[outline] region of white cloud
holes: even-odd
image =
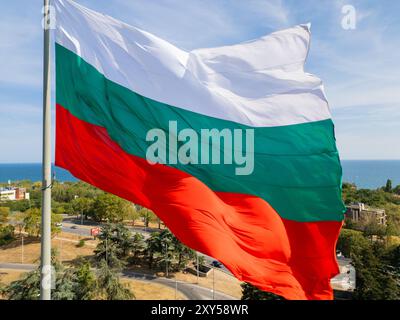
[[[313,45],[311,50],[314,68],[321,71],[326,87],[326,91],[332,108],[354,106],[360,108],[359,112],[362,113],[363,106],[374,105],[378,106],[383,104],[400,105],[400,77],[400,60],[397,55],[400,50],[400,40],[397,36],[396,24],[387,23],[383,18],[381,7],[378,5],[371,7],[360,1],[336,1],[332,15],[334,18],[325,32],[318,35],[318,37],[313,39]],[[345,30],[341,28],[339,21],[341,17],[341,6],[349,3],[354,5],[357,12],[358,23],[356,30]]]
[[[249,33],[253,32],[254,26],[265,31],[255,36],[262,35],[290,25],[289,11],[282,0],[259,0],[237,1],[223,0],[219,1],[209,0],[193,0],[189,1],[175,0],[142,1],[114,0],[112,5],[98,4],[92,1],[84,0],[80,2],[94,10],[104,12],[128,23],[141,28],[165,39],[183,49],[189,50],[197,48],[223,45],[252,39],[254,36],[249,38]]]
[[[250,17],[254,22],[254,18],[261,23],[261,25],[268,27],[270,29],[278,29],[287,27],[292,25],[292,21],[289,9],[285,6],[284,1],[280,0],[272,0],[268,1],[262,0],[252,0],[244,2],[236,2],[236,4],[240,3],[240,12],[244,13]]]

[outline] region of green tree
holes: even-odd
[[[399,236],[400,234],[400,206],[392,203],[387,203],[383,208],[385,209],[387,216],[387,230],[386,234],[390,236]]]
[[[53,200],[51,205],[52,207],[52,211],[56,214],[61,214],[59,215],[66,213],[66,204],[61,202],[57,202]]]
[[[343,229],[339,237],[337,247],[346,257],[350,257],[356,270],[356,289],[354,293],[354,299],[361,300],[375,300],[398,299],[400,296],[400,279],[393,270],[395,268],[390,263],[390,259],[384,242],[380,241],[370,241],[364,236],[362,232]]]
[[[121,258],[125,258],[129,257],[133,247],[132,240],[132,235],[130,231],[121,223],[114,225],[114,231],[112,240],[116,243],[121,250],[122,256],[121,254]]]
[[[103,221],[105,220],[111,222],[115,222],[122,221],[131,214],[134,209],[131,203],[116,196],[109,194],[102,194],[96,198],[93,205],[93,211],[94,219],[98,221]]]
[[[39,268],[35,270],[25,274],[22,279],[11,282],[8,286],[3,289],[3,294],[10,300],[38,300],[40,296],[40,270]]]
[[[98,262],[105,260],[111,268],[122,269],[126,264],[126,260],[129,256],[133,247],[131,235],[130,231],[122,224],[107,224],[102,227],[101,232],[99,236],[100,241],[95,250],[95,257]]]
[[[344,256],[351,258],[354,256],[360,256],[363,249],[369,246],[370,242],[363,236],[362,232],[353,230],[346,229],[342,229],[337,244],[337,249],[341,251]]]
[[[52,291],[52,300],[85,300],[94,299],[98,297],[97,282],[97,278],[90,268],[90,264],[86,262],[82,262],[77,268],[66,268],[58,261],[56,251],[52,250],[52,263],[55,273],[53,274],[55,282],[55,287]],[[37,269],[24,275],[21,279],[14,281],[10,284],[2,289],[2,293],[10,300],[35,300],[39,299],[40,293],[40,266]]]
[[[149,225],[150,222],[154,222],[157,218],[157,217],[154,213],[154,212],[146,208],[142,207],[139,211],[140,218],[141,216],[143,220],[146,228],[150,226]]]
[[[395,266],[397,272],[400,274],[400,245],[397,245],[392,247],[388,250],[386,258],[391,265]]]
[[[3,225],[5,226],[0,225],[0,246],[6,245],[7,244],[11,242],[15,239],[14,234],[14,226],[10,225]]]
[[[15,226],[19,233],[20,234],[21,234],[23,229],[24,229],[25,225],[24,220],[25,216],[25,212],[17,212],[13,214],[13,218]]]
[[[2,207],[3,206],[10,208],[10,211],[15,212],[15,211],[19,211],[23,212],[27,210],[31,207],[31,204],[29,200],[20,200],[18,201],[7,201],[2,203]]]
[[[169,270],[172,264],[174,258],[175,250],[174,241],[174,237],[172,233],[170,233],[168,229],[166,229],[160,232],[153,232],[150,237],[146,241],[147,246],[146,250],[149,263],[149,268],[152,268],[154,260],[157,259],[158,264],[164,269],[166,268]]]
[[[136,262],[138,257],[143,251],[145,247],[144,237],[143,235],[139,233],[135,233],[132,238],[131,241],[131,249],[133,253],[133,261]]]
[[[133,226],[135,225],[136,220],[140,218],[140,214],[139,213],[136,209],[135,205],[133,204],[132,204],[130,209],[127,213],[125,219],[131,221]]]
[[[8,220],[10,213],[10,208],[6,207],[0,207],[0,225],[3,224],[7,223],[8,221]]]
[[[23,220],[23,224],[24,224],[26,232],[31,236],[39,237],[41,228],[41,213],[40,209],[36,208],[30,208],[32,209],[28,209],[25,213],[25,216]],[[51,216],[51,230],[53,235],[60,232],[61,231],[60,227],[56,226],[62,221],[62,216],[58,214],[52,213]]]
[[[94,252],[95,256],[95,259],[99,264],[105,261],[108,265],[111,268],[120,270],[125,266],[125,262],[120,258],[122,255],[122,251],[115,242],[113,242],[108,239],[104,239],[103,241],[99,242]]]
[[[173,262],[176,251],[174,237],[172,233],[167,229],[155,234],[157,238],[159,242],[158,250],[159,248],[158,255],[159,265],[164,269],[166,270],[166,275],[167,277],[170,269],[171,269],[172,263]]]
[[[386,228],[382,225],[378,224],[377,221],[373,220],[370,220],[364,227],[364,235],[371,238],[371,240],[373,236],[377,236],[381,238],[383,238],[386,234]]]
[[[146,251],[149,263],[149,267],[152,268],[153,263],[156,258],[158,263],[164,270],[165,267],[167,272],[172,269],[178,271],[184,269],[188,262],[195,257],[195,252],[180,242],[168,229],[165,229],[160,232],[153,232],[149,238],[146,241],[147,246]]]
[[[32,209],[28,209],[25,213],[24,221],[25,230],[30,236],[34,236],[39,237],[40,233],[41,219],[41,214],[40,209],[36,208],[30,208]]]
[[[353,261],[356,271],[356,280],[357,286],[353,297],[358,300],[396,300],[400,298],[399,278],[387,271],[389,270],[388,266],[384,264],[379,256],[384,254],[384,250],[382,244],[376,243],[376,245],[365,248],[362,252],[360,256],[354,256]]]
[[[375,207],[380,207],[385,205],[389,203],[400,204],[400,199],[395,197],[392,192],[386,192],[386,187],[383,187],[376,190],[364,189],[358,189],[354,186],[347,184],[343,184],[342,192],[344,203],[348,204],[356,202],[361,202],[367,205]],[[390,188],[392,187],[388,185]]]
[[[150,269],[152,269],[155,258],[155,254],[161,252],[161,248],[159,234],[158,232],[154,232],[156,233],[152,233],[150,237],[146,240],[146,250],[145,250],[148,261],[148,265]]]
[[[56,280],[55,278],[56,285],[55,290],[52,290],[52,300],[76,300],[77,298],[76,294],[77,282],[76,275],[73,269],[64,269],[62,266],[56,273]]]
[[[90,263],[86,261],[82,261],[79,266],[75,273],[76,275],[76,298],[79,300],[90,300],[94,299],[97,293],[97,281],[96,276],[91,269]]]
[[[184,269],[189,261],[195,258],[195,251],[190,248],[186,246],[181,242],[174,236],[173,235],[173,240],[174,252],[176,253],[177,257],[177,262],[176,269],[179,271]]]
[[[387,192],[392,192],[392,181],[389,179],[388,179],[384,188],[384,191]]]
[[[242,296],[241,300],[285,300],[283,297],[276,295],[272,293],[263,291],[248,283],[243,283],[242,285],[241,283],[242,291]]]
[[[101,295],[104,299],[109,300],[126,300],[135,299],[134,295],[129,288],[123,285],[120,281],[114,269],[110,268],[110,266],[103,260],[99,263],[99,268],[97,273],[98,281],[98,286]]]
[[[204,266],[206,262],[205,257],[206,256],[200,255],[199,255],[197,259],[198,259],[199,267]]]
[[[3,294],[10,300],[38,300],[40,297],[40,266],[34,270],[23,275],[24,276],[20,279],[12,282],[7,286],[3,289]],[[52,264],[54,267],[56,272],[58,272],[61,266],[57,259],[57,254],[56,250],[52,250],[51,255]],[[52,291],[52,296],[57,289]]]
[[[61,183],[56,181],[53,183],[52,196],[53,200],[60,202],[65,202],[63,203],[71,202],[77,196],[80,198],[88,198],[93,199],[102,194],[104,194],[104,192],[97,188],[93,186],[81,181],[73,182],[65,182]],[[40,187],[39,185],[36,189],[40,191]],[[39,192],[37,197],[40,197],[40,192]]]
[[[51,228],[52,236],[53,236],[61,232],[61,227],[59,227],[59,224],[62,222],[63,218],[61,214],[57,214],[53,212],[52,211],[51,218]]]
[[[85,219],[86,219],[93,214],[93,208],[94,200],[90,198],[81,198],[79,197],[72,200],[71,203],[72,210],[77,214],[78,214],[78,212],[81,217],[82,220],[84,215]]]

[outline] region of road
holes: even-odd
[[[64,232],[75,234],[83,236],[91,236],[90,231],[91,228],[101,227],[102,225],[101,223],[97,223],[90,221],[90,223],[87,221],[83,221],[83,224],[81,224],[80,220],[75,218],[66,216],[63,220],[63,223],[61,229]],[[141,233],[145,238],[149,237],[151,233],[159,231],[158,229],[139,227],[126,226],[130,231],[134,233]]]
[[[37,268],[37,265],[32,264],[28,264],[10,263],[0,263],[0,269],[21,270],[19,271],[31,271]]]
[[[82,236],[91,236],[90,232],[90,228],[78,224],[70,223],[66,223],[64,222],[61,228],[62,232],[70,233]],[[151,233],[152,232],[156,232],[153,230],[149,230],[151,229],[145,230],[144,228],[132,227],[127,227],[131,232],[136,233],[140,233],[143,235],[145,239],[149,237]],[[94,228],[99,226],[93,226],[93,228]]]
[[[182,293],[190,300],[212,300],[213,296],[212,289],[207,288],[199,286],[198,285],[166,278],[158,277],[151,275],[134,272],[129,271],[125,271],[122,273],[124,278],[134,278],[140,280],[144,280],[159,283],[170,287],[174,289],[176,288]],[[214,296],[214,300],[237,300],[237,298],[233,297],[217,291],[215,291]]]
[[[203,287],[197,285],[171,279],[164,278],[158,277],[151,275],[129,271],[122,271],[122,278],[131,279],[135,279],[152,283],[157,283],[176,289],[184,295],[190,300],[210,300],[213,298],[213,294],[212,290],[207,288]],[[30,271],[35,269],[39,266],[32,264],[1,263],[0,264],[0,269]],[[217,291],[215,291],[214,296],[214,300],[237,300],[236,298]]]
[[[80,220],[69,216],[65,216],[63,221],[62,230],[63,232],[75,234],[82,236],[90,236],[90,228],[101,227],[101,223],[97,223],[90,221],[90,223],[87,221],[83,221],[83,224],[80,224]],[[128,226],[127,228],[134,233],[139,233],[143,235],[145,239],[149,238],[151,233],[159,231],[158,229],[138,227],[134,227]],[[212,263],[215,259],[202,253],[198,252],[199,256],[204,256],[207,265],[212,266]],[[218,269],[230,275],[232,275],[231,273],[225,266],[221,265]]]
[[[70,233],[82,236],[91,236],[90,231],[90,229],[82,228],[79,227],[73,224],[71,224],[63,223],[62,227],[61,228],[62,232]]]

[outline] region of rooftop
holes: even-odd
[[[352,259],[346,258],[340,254],[338,254],[337,259],[339,266],[340,272],[338,275],[331,279],[331,285],[334,290],[343,291],[354,291],[356,287],[356,271],[352,263]]]

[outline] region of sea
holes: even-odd
[[[384,186],[386,183],[387,179],[392,179],[392,186],[400,185],[400,160],[342,160],[343,176],[343,182],[355,183],[358,188],[371,189],[375,189]],[[41,163],[24,163],[22,164],[0,164],[0,182],[4,182],[22,180],[41,181]],[[56,180],[61,181],[76,181],[78,180],[67,171],[53,165],[52,167],[52,171],[55,175]]]

